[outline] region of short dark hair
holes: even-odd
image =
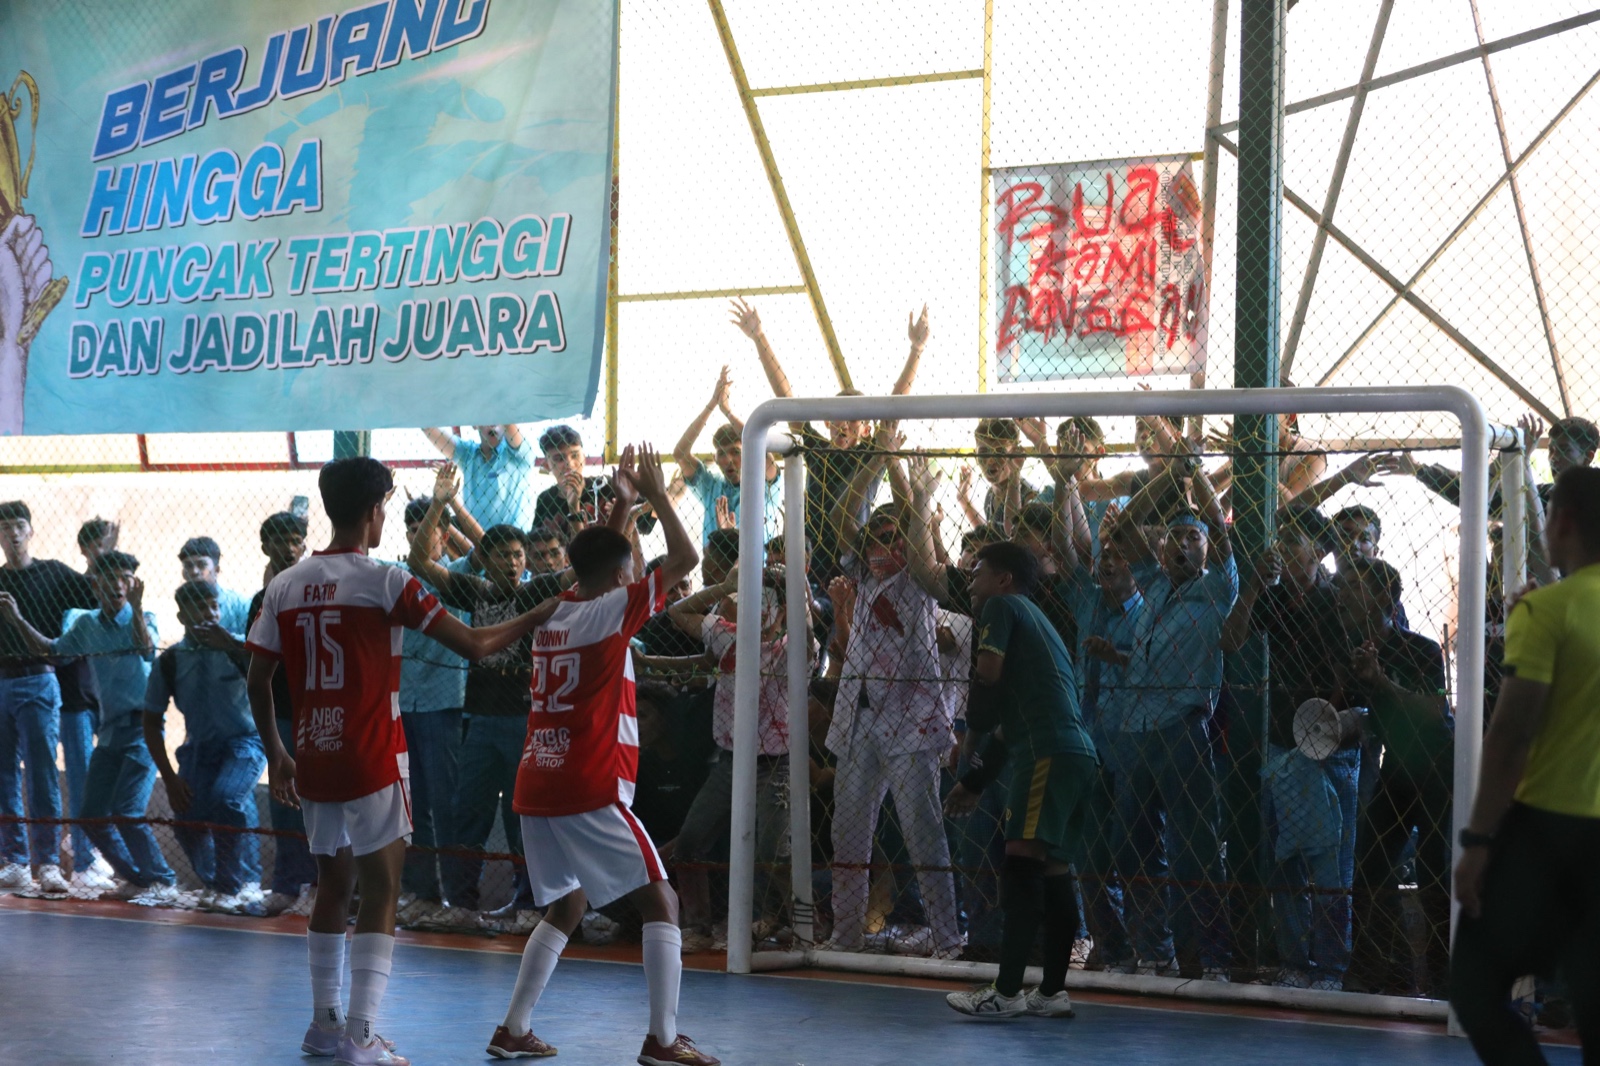
[[[551,519],[534,527],[527,532],[526,541],[529,543],[555,540],[563,547],[568,545],[572,536],[569,525],[563,519]]]
[[[330,461],[321,468],[318,481],[324,509],[335,528],[349,528],[355,525],[372,509],[382,503],[394,487],[393,474],[386,465],[368,456],[350,456]]]
[[[639,681],[635,686],[635,703],[649,703],[665,713],[670,713],[676,705],[679,697],[677,691],[670,685],[660,681]]]
[[[1346,507],[1335,513],[1332,520],[1336,524],[1342,524],[1349,520],[1355,520],[1372,527],[1380,539],[1382,535],[1382,524],[1381,519],[1375,510],[1365,505],[1354,505]]]
[[[1572,514],[1577,522],[1580,538],[1586,550],[1591,552],[1600,550],[1600,470],[1593,467],[1574,467],[1563,472],[1555,483],[1551,498],[1551,510]]]
[[[409,499],[403,512],[403,521],[407,526],[420,523],[427,514],[432,502],[430,497],[422,496]]]
[[[965,532],[960,539],[960,547],[963,552],[978,547],[1003,539],[1003,535],[991,525],[985,524],[980,524]]]
[[[1600,428],[1592,421],[1579,417],[1570,417],[1554,421],[1549,430],[1549,437],[1552,442],[1559,436],[1570,441],[1583,451],[1592,453],[1600,448]]]
[[[1301,536],[1325,554],[1334,550],[1336,539],[1332,531],[1332,524],[1318,509],[1302,504],[1291,504],[1279,510],[1277,517],[1277,524],[1280,535]]]
[[[178,553],[179,561],[196,556],[202,556],[210,558],[214,564],[220,563],[220,547],[214,538],[202,535],[190,538],[184,542]]]
[[[104,573],[117,572],[136,572],[140,564],[138,559],[130,553],[119,550],[114,550],[98,556],[90,566],[90,573],[97,576]]]
[[[978,422],[975,432],[975,437],[981,437],[1012,442],[1020,442],[1020,430],[1015,420],[1008,418],[985,418]]]
[[[628,537],[606,526],[590,526],[579,532],[572,540],[568,548],[569,560],[577,580],[581,582],[592,580],[623,564],[631,556],[632,547]]]
[[[1348,565],[1349,574],[1369,587],[1385,592],[1394,604],[1400,604],[1403,588],[1403,580],[1398,570],[1384,560],[1358,558],[1350,561]]]
[[[722,563],[730,565],[739,561],[740,549],[738,531],[733,529],[716,529],[706,538],[704,557],[709,560],[713,558]]]
[[[32,519],[31,512],[28,506],[24,501],[12,501],[0,502],[0,521],[22,520],[31,523]]]
[[[175,601],[180,609],[186,606],[198,606],[206,603],[217,602],[221,599],[218,587],[215,583],[203,580],[192,580],[180,585],[174,594]]]
[[[539,438],[539,446],[541,451],[546,453],[566,448],[574,445],[582,446],[582,437],[577,430],[566,424],[558,424],[547,429]]]
[[[1069,429],[1075,428],[1088,443],[1102,443],[1105,439],[1105,431],[1096,418],[1084,414],[1066,419],[1057,426],[1056,435],[1058,441],[1068,433]]]
[[[984,546],[977,552],[977,560],[995,570],[1012,575],[1014,589],[1021,595],[1030,595],[1037,586],[1041,568],[1038,558],[1028,549],[1013,541],[998,541]]]
[[[478,546],[481,551],[486,555],[508,544],[515,543],[521,546],[526,550],[527,546],[526,534],[517,525],[505,523],[492,526],[484,532]]]
[[[82,523],[77,534],[77,543],[80,548],[94,544],[103,539],[114,527],[114,523],[100,517],[94,517]]]
[[[290,536],[306,537],[308,529],[306,519],[292,512],[284,511],[271,514],[262,523],[259,531],[261,540],[275,539]]]
[[[1054,525],[1057,516],[1050,505],[1035,501],[1024,505],[1017,517],[1015,528],[1017,532],[1025,531],[1048,536]]]
[[[730,422],[719,427],[714,431],[712,440],[715,448],[723,448],[742,442],[742,434],[741,429]]]

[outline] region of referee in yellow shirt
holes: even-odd
[[[1550,561],[1561,571],[1564,580],[1524,596],[1508,617],[1504,653],[1505,677],[1484,742],[1479,784],[1468,829],[1462,831],[1454,884],[1462,909],[1452,952],[1451,1004],[1485,1064],[1545,1062],[1531,1028],[1511,1006],[1508,993],[1518,977],[1561,969],[1566,977],[1586,1063],[1600,1062],[1600,468],[1567,469],[1555,483],[1546,532]]]

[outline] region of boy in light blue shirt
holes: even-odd
[[[222,623],[218,586],[206,581],[188,581],[175,592],[178,616],[185,629],[185,638],[159,655],[148,679],[143,706],[142,726],[146,744],[163,781],[174,813],[183,820],[227,827],[223,832],[177,826],[175,834],[207,891],[202,897],[201,908],[224,913],[265,915],[265,903],[259,892],[260,868],[256,790],[267,761],[251,715],[246,686],[247,663],[239,655],[206,643],[208,632]],[[162,731],[168,702],[175,702],[185,721],[186,740],[178,750],[176,772],[168,756]]]
[[[89,658],[100,691],[101,715],[96,747],[91,757],[81,810],[90,840],[127,885],[126,893],[151,906],[176,901],[175,878],[148,823],[94,824],[96,818],[144,818],[157,770],[146,745],[142,725],[145,691],[157,640],[155,617],[141,607],[145,583],[135,575],[140,562],[128,552],[112,551],[98,556],[89,573],[101,610],[77,616],[63,636],[51,641],[18,617],[11,620],[35,654]]]
[[[211,583],[217,588],[220,611],[219,623],[224,630],[242,639],[248,627],[249,598],[220,584],[220,545],[210,536],[197,536],[189,538],[180,549],[179,558],[185,583],[199,581]]]
[[[1084,649],[1105,663],[1125,669],[1123,691],[1098,709],[1114,783],[1113,843],[1120,875],[1129,886],[1127,914],[1141,974],[1176,975],[1179,966],[1169,947],[1188,958],[1198,954],[1205,981],[1230,980],[1231,940],[1221,898],[1223,867],[1220,836],[1220,795],[1209,726],[1222,681],[1221,630],[1238,596],[1238,576],[1226,522],[1208,477],[1196,458],[1170,464],[1138,492],[1116,528],[1135,580],[1144,595],[1131,654],[1102,644]],[[1196,509],[1155,516],[1159,497],[1182,499],[1181,480],[1191,483]],[[1141,826],[1165,824],[1166,833],[1141,848]],[[1145,524],[1154,520],[1166,526],[1159,557]],[[1168,873],[1174,883],[1170,902],[1160,887]]]
[[[710,401],[689,426],[674,448],[673,454],[685,483],[699,501],[703,510],[702,544],[707,541],[723,522],[736,520],[740,506],[743,422],[728,408],[729,370],[724,366]],[[765,540],[780,535],[783,529],[784,497],[783,480],[773,457],[769,452],[765,459]],[[706,465],[693,455],[693,447],[714,410],[720,409],[729,421],[713,433],[715,468]],[[719,520],[719,502],[725,516]]]

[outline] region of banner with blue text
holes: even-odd
[[[344,428],[500,423],[589,414],[598,391],[612,208],[612,157],[617,45],[617,0],[386,0],[358,5],[312,0],[55,0],[0,6],[0,379],[0,433],[50,434]]]

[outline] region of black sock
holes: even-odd
[[[1039,987],[1041,994],[1051,996],[1063,990],[1073,947],[1080,924],[1079,906],[1072,873],[1064,873],[1042,878],[1044,925],[1043,979]]]
[[[1003,921],[1000,967],[995,987],[1003,995],[1014,996],[1021,990],[1024,972],[1044,911],[1045,878],[1043,861],[1014,855],[1006,855],[1001,869],[1000,898]]]

